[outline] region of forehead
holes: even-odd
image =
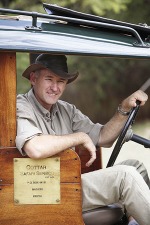
[[[67,82],[67,79],[61,77],[56,74],[50,70],[45,68],[46,69],[43,69],[39,70],[39,75],[44,78],[51,78],[59,80],[66,80]]]

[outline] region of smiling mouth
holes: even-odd
[[[50,96],[56,96],[58,94],[52,93],[46,93]]]

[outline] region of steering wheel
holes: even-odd
[[[116,159],[120,151],[122,146],[124,143],[124,139],[129,128],[134,122],[136,116],[140,106],[140,101],[137,100],[136,103],[137,104],[136,107],[134,107],[131,111],[125,124],[119,136],[114,148],[109,160],[107,166],[105,167],[109,167],[113,166]]]

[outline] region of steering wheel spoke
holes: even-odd
[[[114,148],[107,165],[106,167],[110,167],[113,166],[120,151],[125,141],[127,132],[130,127],[131,129],[131,127],[133,124],[135,120],[135,118],[139,109],[140,105],[140,101],[136,100],[138,101],[135,103],[137,103],[136,107],[134,107],[131,111],[125,124],[119,136]]]

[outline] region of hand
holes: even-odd
[[[89,136],[85,134],[84,143],[81,145],[85,146],[83,147],[89,151],[91,158],[90,156],[90,160],[86,163],[87,168],[88,167],[95,161],[96,157],[96,148]]]
[[[132,108],[136,106],[136,102],[138,99],[141,103],[140,102],[140,106],[143,106],[146,102],[148,99],[148,95],[142,91],[140,90],[139,90],[135,92],[134,93],[124,100],[123,101],[121,104],[121,106],[122,110],[126,111],[130,111],[131,109]]]

